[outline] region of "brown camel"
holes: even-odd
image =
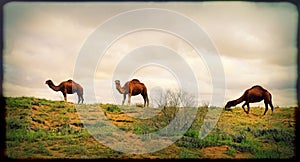
[[[235,106],[240,103],[244,101],[246,102],[241,106],[248,115],[250,107],[249,103],[253,103],[262,101],[263,100],[264,100],[265,106],[265,110],[263,115],[265,115],[268,110],[268,103],[270,106],[273,114],[272,96],[267,90],[257,84],[249,89],[247,89],[241,97],[235,100],[230,101],[226,103],[225,109]],[[247,112],[244,107],[246,104],[247,106]]]
[[[44,83],[47,84],[52,90],[57,91],[61,91],[64,97],[64,99],[67,103],[67,94],[72,94],[77,93],[78,97],[78,105],[81,101],[82,104],[84,100],[83,97],[83,90],[82,86],[72,80],[65,81],[61,82],[58,86],[55,86],[51,80],[48,80]]]
[[[135,96],[141,94],[144,100],[144,107],[146,106],[146,102],[148,107],[149,105],[149,101],[148,97],[147,90],[146,86],[137,79],[132,79],[131,81],[127,81],[124,85],[125,86],[121,87],[120,82],[119,80],[115,80],[116,88],[122,95],[123,93],[123,99],[122,104],[123,106],[126,98],[127,93],[128,95],[128,105],[130,105],[131,96]]]

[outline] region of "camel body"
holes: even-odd
[[[131,81],[127,81],[124,85],[125,86],[121,87],[119,79],[115,81],[116,87],[116,88],[119,92],[119,93],[123,94],[123,98],[122,103],[123,106],[126,99],[126,95],[128,95],[128,105],[130,105],[131,100],[131,96],[136,96],[140,94],[141,94],[144,100],[144,107],[145,107],[147,103],[147,106],[149,106],[149,101],[148,97],[147,90],[146,86],[137,79],[132,79]]]
[[[47,84],[51,89],[55,91],[61,91],[64,97],[64,99],[67,103],[67,94],[72,94],[77,93],[78,99],[78,105],[81,101],[82,104],[84,100],[83,97],[83,89],[81,85],[77,83],[72,80],[69,80],[61,82],[58,86],[55,86],[52,80],[47,80],[45,84]]]
[[[264,100],[265,106],[265,110],[263,115],[265,115],[268,110],[268,106],[269,104],[273,113],[273,110],[272,97],[271,93],[262,87],[258,85],[256,85],[246,90],[243,95],[239,98],[235,100],[230,101],[225,105],[225,109],[235,106],[240,103],[245,101],[245,102],[242,106],[243,110],[248,114],[250,109],[250,103],[260,102],[260,101]],[[247,104],[247,112],[244,107],[245,106],[246,106]]]

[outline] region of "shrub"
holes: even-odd
[[[121,110],[118,106],[111,104],[107,104],[105,105],[101,105],[106,111],[111,112],[121,112]]]
[[[200,138],[198,137],[199,135],[199,131],[197,130],[189,129],[185,134],[186,136],[196,138]]]
[[[230,147],[228,147],[227,151],[226,149],[226,154],[227,154],[231,156],[235,156],[236,152],[236,150],[234,148]]]

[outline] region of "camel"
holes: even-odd
[[[263,100],[264,100],[265,106],[265,110],[263,115],[265,115],[268,110],[268,105],[270,105],[273,114],[273,110],[272,97],[271,93],[262,87],[258,85],[256,85],[246,90],[243,95],[239,98],[235,100],[230,101],[225,105],[225,109],[235,106],[240,103],[244,101],[246,102],[242,105],[243,110],[248,114],[249,112],[250,107],[249,103],[253,103],[262,101]],[[244,107],[246,104],[247,106],[247,112]]]
[[[131,81],[127,81],[124,85],[125,86],[121,87],[120,82],[119,80],[115,80],[116,88],[119,92],[119,93],[124,95],[123,96],[122,104],[123,106],[126,98],[127,93],[128,95],[128,105],[130,105],[131,96],[135,96],[141,94],[144,100],[144,106],[145,108],[147,102],[147,108],[149,105],[149,101],[148,97],[147,90],[146,86],[137,79],[132,79]]]
[[[55,86],[52,81],[53,80],[48,80],[44,83],[47,84],[52,90],[57,91],[61,91],[64,97],[65,102],[67,102],[67,94],[72,94],[77,93],[78,97],[78,105],[81,101],[82,104],[84,100],[83,97],[83,89],[81,85],[77,83],[70,79],[70,80],[65,81],[61,82],[58,86]]]

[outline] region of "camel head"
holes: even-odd
[[[120,85],[120,80],[115,80],[115,84],[118,85]]]
[[[236,101],[231,101],[227,102],[227,104],[225,105],[225,109],[229,108],[236,105],[235,102]]]
[[[48,80],[44,83],[46,84],[51,85],[53,85],[53,84],[52,80]]]

